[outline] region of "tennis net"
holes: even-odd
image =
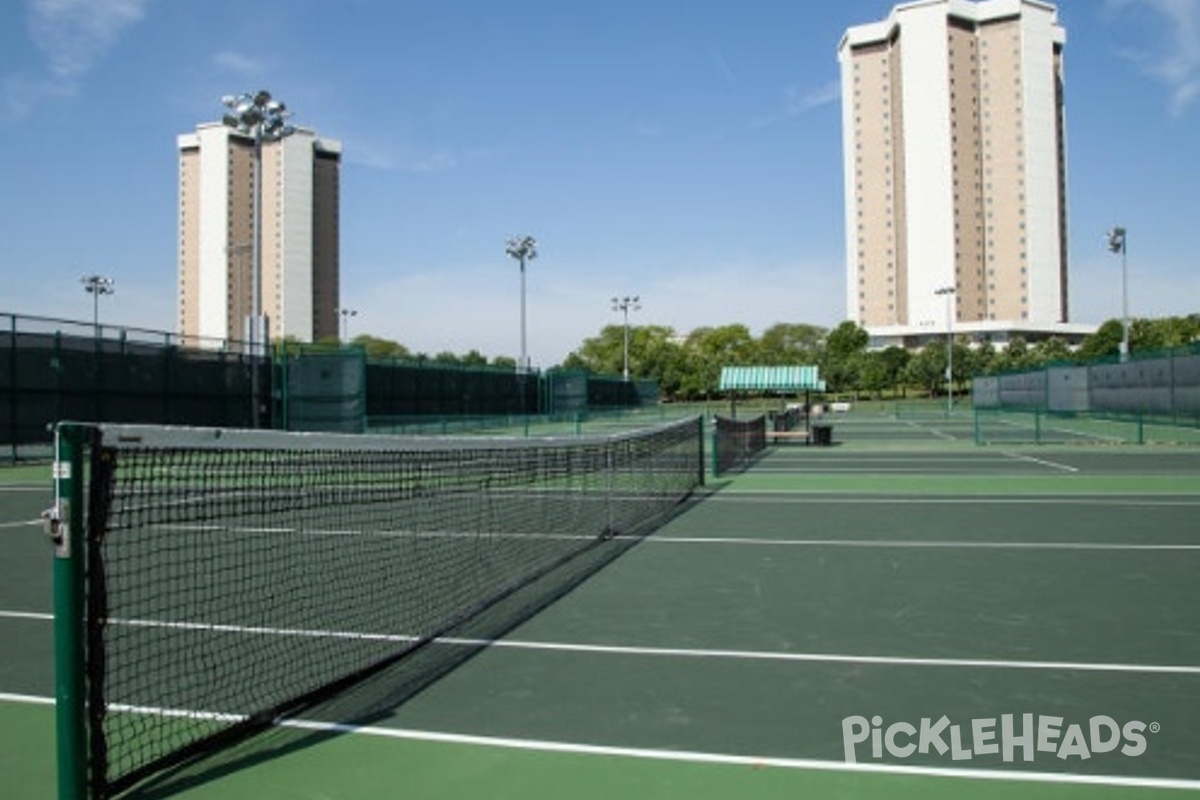
[[[747,419],[740,419],[718,416],[714,417],[713,434],[713,474],[717,475],[736,469],[744,469],[766,446],[766,417],[762,415]]]
[[[170,767],[229,745],[377,674],[471,618],[582,555],[647,533],[703,481],[701,423],[692,419],[623,434],[559,439],[504,439],[359,436],[123,426],[59,425],[58,508],[83,538],[60,543],[55,582],[77,584],[73,602],[57,593],[60,647],[82,638],[76,657],[59,655],[59,672],[80,672],[74,720],[85,730],[71,734],[88,752],[74,754],[92,797],[111,797]],[[59,578],[58,561],[76,559],[77,579]],[[70,515],[71,497],[85,512]]]

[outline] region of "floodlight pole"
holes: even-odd
[[[348,343],[348,319],[356,316],[358,312],[354,309],[342,308],[338,310],[342,320],[342,333],[341,340],[342,344]]]
[[[97,339],[100,335],[100,329],[98,317],[98,303],[101,295],[110,295],[115,293],[115,281],[110,278],[96,274],[84,276],[80,279],[86,292],[93,295],[93,318],[94,334]]]
[[[519,261],[520,267],[520,360],[518,364],[518,370],[522,372],[528,372],[530,367],[527,352],[526,323],[526,262],[537,257],[537,243],[534,237],[526,235],[509,239],[506,244],[506,253]]]
[[[947,366],[946,370],[947,390],[947,415],[952,414],[953,402],[953,300],[955,288],[950,285],[936,290],[933,294],[946,297],[947,315]]]
[[[1121,254],[1122,283],[1122,321],[1123,333],[1120,348],[1120,359],[1123,363],[1128,359],[1130,348],[1130,325],[1128,305],[1127,237],[1126,228],[1119,226],[1115,226],[1107,234],[1107,245],[1110,252]]]
[[[629,314],[630,310],[636,311],[640,310],[640,300],[638,296],[627,296],[619,298],[612,297],[612,310],[622,312],[624,317],[623,330],[623,378],[627,383],[630,379],[630,370],[629,366],[630,358],[630,337]]]
[[[278,141],[294,132],[295,128],[286,122],[289,115],[285,104],[273,99],[269,91],[262,90],[252,93],[222,97],[222,103],[228,110],[223,119],[223,124],[244,135],[252,136],[254,146],[254,171],[252,237],[252,280],[251,319],[248,332],[251,357],[258,356],[267,352],[269,345],[269,332],[263,320],[261,296],[262,265],[261,218],[262,190],[262,146],[264,141]],[[258,427],[258,367],[251,363],[252,387],[252,427]],[[261,343],[258,336],[259,327],[262,331]]]

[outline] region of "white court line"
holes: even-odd
[[[325,733],[336,733],[442,744],[474,746],[547,753],[628,758],[670,762],[815,771],[922,777],[1081,785],[1188,790],[1200,790],[1200,781],[1195,780],[1111,775],[1085,775],[1068,773],[868,763],[768,756],[755,756],[697,751],[626,747],[547,740],[489,736],[400,728],[390,728],[298,719],[284,719],[276,722],[280,727]],[[237,722],[245,715],[134,707],[122,707],[121,711],[171,717]],[[0,701],[50,705],[54,703],[53,698],[0,693]]]
[[[0,529],[38,526],[42,525],[42,520],[31,520],[29,521],[20,521],[0,523]]]
[[[944,433],[936,427],[930,427],[911,421],[906,421],[906,425],[911,428],[924,432],[945,440],[955,441],[958,437]]]
[[[1025,454],[1017,453],[1009,451],[1002,451],[1002,455],[1015,460],[1023,461],[1045,466],[1073,473],[1080,472],[1078,468],[1056,462],[1038,458]]]
[[[902,467],[851,467],[843,468],[821,463],[817,461],[804,462],[805,468],[797,468],[793,466],[772,469],[768,461],[753,468],[753,474],[816,474],[820,475],[831,474],[860,474],[865,475],[882,474],[933,475],[941,477],[948,475],[985,478],[1000,477],[1012,477],[1029,478],[1029,473],[1016,476],[995,476],[985,472],[963,474],[951,471],[944,467],[939,470],[931,470],[920,466]]]
[[[1004,459],[999,458],[998,455],[990,457],[942,455],[926,457],[885,456],[881,457],[859,456],[845,456],[821,457],[821,463],[835,463],[839,464],[856,463],[907,463],[916,464],[947,463],[951,464],[982,463],[991,464],[1002,463]],[[800,461],[814,463],[812,458],[794,457],[771,457],[769,461]]]
[[[736,766],[773,767],[788,769],[972,779],[1148,788],[1200,789],[1200,781],[1191,780],[1023,771],[928,767],[891,764],[857,763],[799,758],[753,756],[694,751],[623,747],[530,739],[522,739],[371,726],[358,726],[290,719],[281,723],[287,727],[309,730],[348,733],[409,740],[544,752]]]
[[[14,693],[0,692],[0,701],[7,702],[46,705],[54,705],[56,701],[54,697],[47,697]]]
[[[1068,495],[1051,493],[1027,496],[974,494],[969,493],[964,496],[949,496],[935,492],[939,497],[923,496],[919,493],[875,491],[867,492],[856,489],[770,489],[740,488],[733,486],[705,496],[706,503],[715,501],[754,502],[765,496],[776,502],[813,503],[820,502],[843,503],[891,502],[898,503],[1010,503],[1014,504],[1035,503],[1072,503],[1134,505],[1162,504],[1167,505],[1195,505],[1200,499],[1200,493],[1176,491],[1156,492],[1113,500],[1113,495],[1122,493],[1110,491],[1073,491]],[[1002,481],[1010,478],[1024,480],[1033,476],[989,475],[989,481]],[[1196,497],[1198,501],[1178,499]]]
[[[842,496],[831,496],[829,491],[815,490],[811,492],[784,490],[728,490],[708,496],[704,502],[759,503],[762,495],[768,495],[773,503],[810,505],[814,504],[963,505],[1036,505],[1040,504],[1067,505],[1154,507],[1185,507],[1200,506],[1200,497],[1194,500],[1160,499],[1154,496],[1140,496],[1128,498],[1114,498],[1110,493],[1103,495],[1091,495],[1011,497],[968,496],[912,497],[901,494],[885,496],[861,497],[852,492],[834,493]]]
[[[644,541],[659,544],[716,544],[762,546],[860,547],[865,548],[882,548],[1011,549],[1125,551],[1200,551],[1200,544],[1136,544],[1114,543],[1008,541],[1001,542],[940,540],[827,539],[778,539],[747,537],[683,537],[659,536],[649,537]]]
[[[713,649],[693,649],[568,643],[502,639],[498,640],[451,637],[440,637],[433,641],[444,645],[520,650],[670,658],[717,659],[772,662],[823,663],[895,666],[947,667],[1146,674],[1200,675],[1200,666],[1008,660],[996,659],[935,658]],[[110,625],[268,635],[412,643],[419,638],[410,635],[310,629],[291,629],[180,621],[130,620],[110,619]],[[45,614],[37,617],[49,620],[53,615]],[[0,618],[11,614],[0,610]],[[21,613],[23,619],[33,615]]]

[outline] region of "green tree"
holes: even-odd
[[[1023,337],[1015,336],[1010,341],[1007,346],[998,356],[996,360],[996,372],[1009,372],[1030,368],[1033,364],[1030,349]]]
[[[1065,340],[1057,336],[1051,336],[1036,343],[1032,349],[1030,356],[1032,363],[1039,365],[1070,362],[1074,359],[1074,355]]]
[[[397,342],[363,334],[354,338],[354,343],[363,347],[369,359],[405,359],[412,358],[411,352],[404,346]]]
[[[836,392],[852,390],[858,385],[858,373],[861,363],[859,356],[864,353],[869,342],[869,335],[865,330],[852,321],[845,321],[827,335],[819,363],[822,375],[831,390]]]
[[[816,363],[821,343],[827,332],[824,328],[815,325],[778,323],[764,330],[758,342],[758,357],[763,365],[810,365]]]
[[[1122,320],[1110,319],[1103,323],[1095,333],[1085,338],[1077,352],[1078,358],[1083,361],[1090,361],[1118,354],[1124,331]]]
[[[945,342],[938,340],[928,344],[910,358],[904,372],[904,378],[908,383],[925,391],[931,396],[938,394],[940,389],[944,386],[946,365],[947,359]]]
[[[694,330],[685,341],[687,356],[685,363],[686,375],[683,386],[691,397],[703,397],[716,390],[719,382],[720,371],[723,366],[754,364],[757,350],[755,342],[747,327],[741,324],[734,324],[714,328],[705,327]]]
[[[1170,318],[1166,321],[1168,326],[1167,346],[1178,347],[1200,341],[1200,314],[1191,314],[1185,317],[1179,316]]]
[[[972,377],[989,374],[994,371],[997,357],[997,352],[993,342],[987,341],[977,347],[968,349],[966,360],[967,366],[966,371],[967,377]]]
[[[1131,324],[1130,341],[1132,350],[1160,350],[1177,347],[1189,344],[1200,339],[1200,313],[1187,316],[1174,316],[1155,319],[1134,319]]]
[[[753,363],[757,354],[757,346],[748,328],[742,324],[731,324],[718,327],[703,327],[691,332],[686,341],[687,345],[701,355],[722,365],[744,365]]]
[[[486,357],[476,349],[472,349],[458,360],[465,366],[476,367],[486,366],[488,362]]]
[[[911,359],[911,354],[906,349],[893,345],[878,352],[878,358],[882,362],[884,374],[884,388],[890,388],[894,391],[902,391],[905,383],[904,375],[906,367]]]
[[[598,336],[586,339],[574,353],[579,363],[590,372],[598,374],[618,374],[622,369],[624,328],[616,324],[604,327]]]
[[[859,356],[856,369],[858,378],[857,388],[881,399],[884,390],[894,385],[889,369],[889,363],[885,360],[883,351],[865,352]]]

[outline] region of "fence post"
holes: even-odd
[[[10,443],[12,463],[16,463],[18,459],[18,426],[17,415],[18,379],[17,338],[16,315],[9,315],[10,328],[9,347],[9,378],[10,384],[7,388],[11,399],[9,404],[8,437]]]

